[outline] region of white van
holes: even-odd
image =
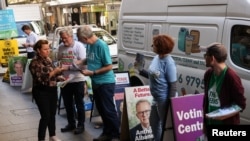
[[[250,0],[244,0],[172,0],[123,0],[120,8],[118,36],[118,46],[119,70],[122,71],[126,70],[130,71],[131,78],[130,79],[132,86],[148,84],[148,80],[142,70],[147,69],[150,62],[155,55],[152,51],[151,45],[153,36],[159,34],[170,34],[175,40],[175,46],[172,55],[177,65],[178,79],[178,91],[179,95],[188,94],[203,93],[204,89],[204,84],[203,77],[206,69],[205,62],[203,55],[199,50],[199,46],[207,45],[213,42],[221,42],[228,48],[228,55],[227,64],[237,72],[241,78],[245,89],[245,95],[247,99],[247,104],[250,104],[250,74]],[[242,114],[241,112],[241,124],[250,124],[250,108],[248,105]],[[136,65],[139,61],[140,66]]]

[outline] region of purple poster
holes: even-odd
[[[197,94],[193,95],[189,95],[173,98],[171,99],[172,113],[173,117],[173,122],[175,137],[176,141],[196,141],[196,139],[202,135],[203,123],[203,110],[202,106],[203,102],[203,98],[204,94]]]

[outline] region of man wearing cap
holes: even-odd
[[[245,109],[246,105],[246,99],[244,95],[244,89],[242,85],[240,77],[236,73],[236,72],[227,66],[225,62],[227,58],[227,51],[224,45],[220,43],[213,43],[206,47],[201,47],[201,50],[206,52],[204,55],[206,66],[210,68],[205,72],[204,79],[205,88],[204,91],[205,95],[204,96],[203,108],[204,114],[204,132],[206,135],[206,127],[209,125],[217,125],[222,124],[227,125],[225,124],[235,125],[240,124],[239,112],[235,114],[229,116],[225,118],[206,118],[206,114],[219,109],[229,107],[235,104],[239,106],[242,109],[241,112]]]

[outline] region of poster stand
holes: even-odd
[[[127,107],[126,102],[126,98],[124,98],[123,112],[122,116],[121,129],[120,140],[123,141],[130,141],[130,136],[128,136],[129,134],[129,129],[128,118]]]
[[[202,108],[203,94],[191,94],[189,95],[171,98],[166,112],[168,113],[166,118],[166,122],[162,139],[162,141],[168,140],[169,141],[185,141],[186,139],[191,140],[195,140],[199,138],[202,134],[203,114]],[[149,88],[146,86],[139,86],[135,87],[129,87],[125,88],[125,92],[123,112],[121,127],[121,134],[120,141],[133,141],[132,136],[132,128],[139,124],[134,120],[137,119],[135,116],[136,114],[135,105],[142,97],[142,99],[146,98],[146,94],[148,97],[151,91],[144,91]],[[144,136],[139,133],[136,137],[136,139],[140,139],[151,136],[149,135]],[[135,89],[141,89],[145,92],[140,92]],[[136,132],[140,132],[139,128]]]
[[[150,123],[150,112],[151,110],[153,97],[151,95],[149,86],[137,86],[133,87],[126,87],[125,90],[124,103],[121,127],[121,132],[120,139],[121,141],[125,141],[144,140],[153,141],[154,139]]]
[[[190,140],[197,140],[203,133],[202,134],[203,124],[203,106],[202,108],[204,94],[191,94],[187,95],[173,98],[171,98],[171,104],[172,118],[174,138],[175,141],[183,141],[187,139]]]

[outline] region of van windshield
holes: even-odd
[[[34,31],[33,27],[29,21],[24,21],[20,22],[16,22],[17,29],[18,33],[18,37],[16,38],[22,38],[28,36],[21,30],[23,29],[21,29],[23,25],[27,25],[30,26],[33,31]]]
[[[33,21],[35,22],[27,21],[23,21],[19,22],[16,22],[17,29],[18,33],[18,37],[16,38],[23,38],[28,36],[23,32],[21,28],[22,28],[23,25],[27,25],[31,27],[32,31],[36,33],[38,35],[43,35],[45,34],[45,30],[42,22],[40,21]]]

